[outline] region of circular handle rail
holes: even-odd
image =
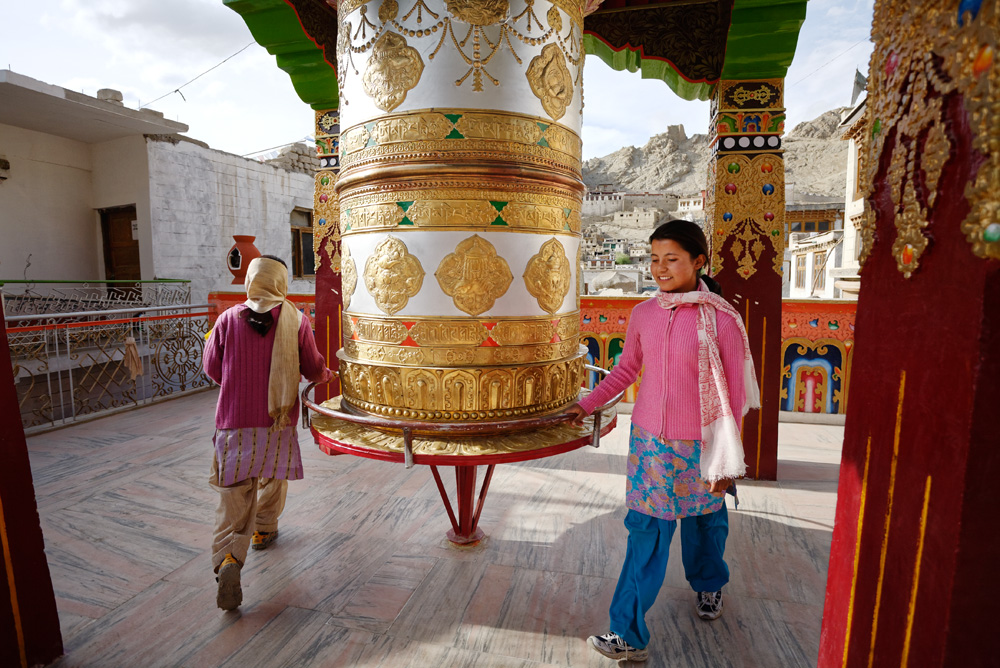
[[[310,400],[309,395],[319,383],[313,382],[306,386],[301,393],[302,405],[302,428],[309,428],[309,410],[330,417],[375,428],[398,430],[402,431],[404,442],[404,459],[406,468],[413,468],[412,434],[414,430],[435,436],[471,436],[517,427],[519,431],[541,428],[572,420],[573,416],[566,413],[558,413],[540,417],[473,423],[441,423],[411,420],[400,420],[350,413],[325,407]],[[615,406],[624,397],[624,391],[619,393],[606,403],[593,411],[594,425],[591,446],[597,448],[600,444],[600,428],[603,411]],[[591,365],[584,365],[585,369],[607,376],[610,371]]]

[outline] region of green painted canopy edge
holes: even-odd
[[[800,28],[806,17],[807,0],[735,0],[722,75],[722,79],[733,80],[760,78],[784,78],[794,56]]]
[[[595,35],[584,32],[583,41],[585,53],[596,56],[616,71],[640,72],[643,79],[655,79],[663,81],[681,98],[687,100],[708,100],[713,86],[707,83],[696,83],[685,80],[669,62],[661,59],[643,58],[641,54],[641,47],[627,47],[617,51]]]
[[[807,0],[735,0],[721,79],[784,78],[794,56],[800,28],[805,19]],[[585,33],[583,37],[585,53],[596,56],[616,71],[641,72],[642,78],[663,80],[680,98],[687,100],[708,100],[714,84],[689,82],[666,60],[642,57],[641,47],[627,47],[617,51],[593,34]]]
[[[336,109],[339,105],[339,90],[335,67],[326,60],[322,49],[311,40],[304,30],[294,9],[283,0],[223,0],[223,4],[238,13],[247,25],[255,41],[276,57],[277,66],[287,73],[299,98],[315,110]]]

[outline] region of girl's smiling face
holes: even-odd
[[[667,292],[687,292],[697,289],[698,281],[698,272],[706,263],[707,259],[703,253],[694,258],[677,241],[666,239],[658,239],[651,242],[651,273],[660,290]]]

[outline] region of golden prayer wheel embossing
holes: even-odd
[[[423,3],[423,19],[413,14],[407,2],[343,0],[339,4],[338,66],[341,91],[341,172],[336,183],[343,251],[343,348],[338,352],[344,409],[392,418],[447,423],[525,418],[559,410],[577,399],[583,375],[584,356],[580,349],[577,281],[582,197],[580,123],[582,103],[582,2],[534,0],[439,0]],[[468,30],[473,40],[461,41]]]

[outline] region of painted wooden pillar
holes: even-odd
[[[314,213],[314,249],[316,256],[316,318],[315,329],[317,344],[329,368],[337,369],[336,352],[342,347],[341,326],[342,305],[341,252],[341,234],[339,228],[339,209],[335,192],[335,184],[340,168],[339,156],[340,118],[338,109],[316,110],[315,136],[320,167],[315,176]],[[320,402],[340,394],[340,381],[337,375],[329,383],[317,388],[315,398]]]
[[[24,433],[18,416],[19,407],[11,365],[5,325],[0,318],[0,371],[0,413],[7,418],[0,422],[0,539],[5,567],[0,582],[0,666],[29,666],[47,664],[62,654],[62,640],[52,584],[45,553]]]
[[[763,80],[721,80],[717,87],[711,104],[713,158],[710,162],[706,208],[712,257],[712,273],[721,283],[725,295],[743,315],[761,390],[762,409],[747,414],[742,427],[748,478],[774,480],[777,472],[777,425],[779,408],[781,325],[781,276],[784,247],[784,173],[781,137],[784,128],[783,79]]]
[[[1000,431],[996,418],[1000,383],[1000,154],[1000,75],[995,59],[1000,2],[879,2],[875,4],[866,124],[866,208],[860,228],[862,250],[852,395],[848,409],[819,660],[819,666],[996,666],[1000,645],[993,608],[1000,595],[996,559],[1000,546],[995,498],[1000,472]]]

